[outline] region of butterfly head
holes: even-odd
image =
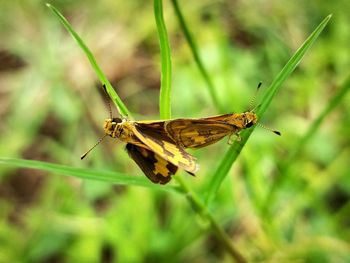
[[[89,153],[98,145],[102,142],[107,135],[112,136],[110,137],[115,137],[115,131],[119,129],[116,129],[117,125],[117,124],[122,122],[122,119],[118,118],[108,118],[110,119],[105,119],[103,128],[104,126],[105,135],[101,138],[99,140],[95,145],[88,150],[85,154],[81,156],[81,159],[84,159],[87,155]]]
[[[276,130],[272,130],[271,128],[265,126],[257,121],[257,116],[255,112],[261,105],[261,104],[258,105],[254,107],[254,105],[253,107],[256,97],[256,95],[260,88],[262,84],[260,81],[257,87],[255,95],[253,97],[250,102],[250,110],[244,113],[243,113],[245,121],[245,125],[244,128],[248,128],[254,125],[255,124],[280,136],[281,134],[280,132]]]
[[[107,118],[109,119],[105,119],[103,127],[106,135],[108,135],[112,137],[115,137],[115,133],[117,125],[123,122],[123,120],[119,118]]]
[[[258,119],[256,114],[252,111],[250,111],[242,113],[243,127],[245,128],[249,128],[253,126],[255,124],[256,124]]]

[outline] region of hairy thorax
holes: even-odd
[[[144,146],[140,140],[135,136],[135,132],[134,131],[135,129],[134,122],[120,119],[121,118],[114,118],[112,119],[106,119],[104,122],[104,129],[105,133],[113,138],[117,138],[123,142],[135,144],[140,146]]]
[[[253,112],[249,112],[251,111],[242,113],[234,114],[233,114],[225,120],[228,123],[238,128],[239,130],[251,127],[252,126],[257,123],[257,115]]]

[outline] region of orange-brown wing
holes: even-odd
[[[232,125],[217,120],[215,120],[222,116],[219,116],[202,119],[177,119],[168,121],[164,123],[165,130],[169,135],[175,142],[177,144],[185,148],[199,148],[207,146],[214,143],[218,141],[224,137],[235,132],[236,128]]]
[[[166,140],[172,141],[168,134],[167,133],[164,128],[164,125],[165,121],[136,121],[135,124],[138,127],[136,128],[142,132],[144,131],[153,133],[154,134],[155,132],[158,136],[158,137],[162,138]]]
[[[151,120],[137,121],[138,124],[142,126],[142,125],[146,125],[149,127],[147,128],[156,129],[160,129],[165,126],[164,125],[165,123],[170,121],[185,120],[200,121],[198,120],[209,121],[219,121],[224,122],[231,118],[234,114],[233,113],[230,113],[226,114],[218,115],[202,118],[181,118],[177,119],[161,120]]]
[[[199,168],[194,157],[188,153],[180,146],[175,144],[174,142],[167,134],[164,130],[164,128],[154,129],[153,126],[148,127],[147,124],[138,124],[136,121],[135,123],[133,132],[141,142],[145,144],[148,148],[156,154],[163,158],[174,165],[183,169],[191,174],[195,174]]]
[[[235,114],[231,113],[227,113],[229,114],[225,114],[213,116],[197,119],[199,120],[212,121],[226,122],[225,121],[230,118]]]
[[[153,183],[166,184],[171,180],[171,176],[177,172],[178,167],[169,162],[157,154],[145,148],[141,147],[129,143],[126,145],[126,149],[129,155],[136,163],[144,173]]]

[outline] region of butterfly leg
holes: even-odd
[[[228,138],[228,142],[226,142],[230,145],[232,145],[235,141],[240,142],[241,140],[241,136],[237,133],[234,133],[230,134]]]

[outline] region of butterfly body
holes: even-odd
[[[257,121],[256,113],[248,111],[243,113],[235,114],[228,114],[196,119],[176,119],[165,122],[165,130],[174,141],[179,145],[185,148],[199,148],[207,146],[216,142],[227,136],[235,135],[239,137],[239,132],[254,125]]]
[[[135,135],[133,129],[134,131],[134,122],[120,119],[121,118],[115,118],[111,119],[106,119],[104,123],[104,129],[105,133],[113,138],[117,138],[122,141],[126,143],[130,143],[142,147],[146,147]]]
[[[186,148],[201,148],[212,144],[227,136],[235,135],[239,141],[239,133],[244,129],[249,128],[256,124],[258,119],[253,109],[242,113],[225,114],[203,118],[192,119],[188,118],[154,121],[134,121],[118,118],[112,118],[112,113],[110,108],[111,118],[105,120],[104,125],[105,136],[100,139],[94,146],[81,157],[82,159],[107,136],[118,139],[126,143],[126,150],[130,156],[136,163],[150,180],[155,183],[165,184],[171,180],[171,176],[175,174],[180,167],[193,176],[199,168],[194,157],[185,151]],[[279,131],[272,130],[260,124],[259,125],[273,132],[278,135],[281,135]],[[262,84],[260,82],[257,88],[258,90]],[[103,85],[104,90],[106,91],[105,85]]]
[[[183,169],[192,175],[193,175],[198,171],[199,167],[195,158],[174,142],[160,127],[163,127],[164,122],[156,122],[152,125],[148,125],[144,123],[117,118],[113,118],[111,119],[106,119],[104,123],[104,130],[107,135],[127,143],[126,148],[129,155],[138,165],[150,180],[155,183],[165,184],[171,179],[171,175],[175,174],[178,167]]]
[[[186,148],[199,148],[207,146],[216,142],[227,136],[238,135],[241,130],[253,126],[257,121],[257,115],[253,112],[249,111],[244,113],[236,114],[226,114],[204,118],[192,119],[177,119],[162,121],[134,121],[118,118],[110,118],[105,120],[104,125],[105,134],[113,138],[116,138],[126,143],[126,149],[129,155],[152,182],[157,183],[164,184],[170,181],[172,175],[176,173],[179,167],[193,175],[200,169],[195,158],[184,150]]]

